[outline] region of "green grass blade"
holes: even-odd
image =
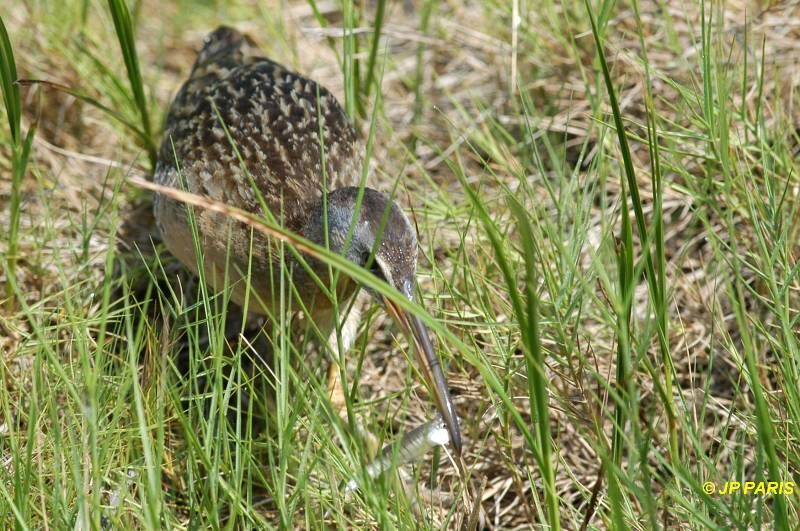
[[[366,76],[362,90],[366,98],[369,98],[372,89],[375,82],[375,77],[376,63],[381,40],[381,35],[384,21],[386,0],[378,0],[376,10],[375,18],[373,24],[373,31],[367,66]]]
[[[7,115],[7,120],[13,144],[19,144],[21,137],[20,129],[21,125],[21,105],[19,89],[17,85],[17,75],[16,64],[10,39],[5,27],[2,17],[0,17],[0,85]]]
[[[603,43],[589,1],[585,0],[585,5],[592,27],[592,32],[597,49],[597,56],[607,91],[619,144],[627,186],[635,216],[638,233],[641,241],[645,269],[651,300],[657,311],[665,311],[665,297],[661,290],[659,280],[660,276],[656,272],[650,247],[652,242],[648,230],[625,127],[620,108],[605,55]],[[671,458],[676,462],[679,458],[679,452],[673,400],[672,377],[673,367],[666,334],[665,323],[658,319],[657,324],[659,346],[662,356],[663,369],[665,376],[665,407],[669,425]]]
[[[355,119],[360,112],[360,99],[357,52],[358,50],[358,40],[354,32],[358,22],[357,8],[354,4],[353,0],[344,0],[342,7],[344,22],[344,28],[345,34],[342,42],[343,52],[342,68],[345,86],[344,91],[344,110],[351,119]]]
[[[153,138],[145,92],[136,49],[134,31],[129,12],[124,0],[108,0],[108,4],[113,20],[120,47],[122,53],[134,99],[140,115],[141,129],[145,140],[145,145],[151,165],[151,169],[155,169],[157,153]]]
[[[541,456],[540,464],[548,510],[547,516],[551,530],[561,529],[559,506],[555,483],[555,473],[551,457],[552,453],[552,443],[551,439],[548,380],[545,371],[545,362],[540,339],[538,298],[536,287],[537,276],[536,272],[537,252],[535,248],[534,234],[528,212],[524,208],[512,195],[508,199],[509,206],[516,219],[516,224],[524,254],[525,272],[525,294],[526,304],[523,315],[517,315],[526,346],[525,353],[530,402],[536,420]],[[509,286],[509,290],[514,290],[517,286]]]
[[[11,189],[9,206],[10,214],[8,233],[8,246],[6,260],[6,275],[5,294],[9,308],[13,308],[13,296],[16,291],[16,268],[18,248],[22,181],[25,175],[36,127],[32,126],[28,131],[24,139],[21,138],[21,103],[15,59],[12,46],[2,18],[0,16],[0,86],[7,114],[7,120],[11,138]]]

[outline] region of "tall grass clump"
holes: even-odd
[[[650,301],[656,315],[657,336],[662,362],[662,381],[657,374],[653,374],[668,420],[670,461],[676,462],[680,459],[678,435],[673,402],[673,365],[667,337],[667,299],[665,289],[663,256],[664,243],[661,228],[660,177],[658,163],[658,143],[652,106],[648,107],[648,147],[651,158],[654,196],[654,207],[651,217],[652,228],[648,228],[639,191],[639,183],[635,172],[625,126],[605,54],[603,36],[607,20],[597,20],[588,1],[586,5],[597,50],[597,55],[611,110],[615,130],[617,135],[625,180],[621,184],[620,213],[620,235],[617,242],[617,272],[619,285],[618,296],[615,305],[617,317],[617,366],[614,397],[616,405],[610,462],[606,462],[604,470],[608,477],[612,517],[615,528],[621,529],[625,527],[623,508],[625,498],[619,479],[628,438],[629,417],[636,417],[638,413],[634,375],[635,369],[632,320],[632,305],[641,267],[634,258],[633,231],[630,221],[629,200],[633,208],[642,255],[641,260],[649,289]],[[648,453],[647,446],[642,444],[643,434],[634,420],[629,423],[635,433],[634,439],[639,446],[643,479],[649,475]],[[648,503],[650,523],[655,524],[655,515],[652,511],[652,504]],[[646,341],[641,345],[646,351]]]
[[[524,351],[527,385],[527,396],[532,414],[536,420],[534,428],[535,438],[524,429],[525,434],[543,479],[546,504],[545,518],[551,529],[561,529],[557,494],[555,488],[555,475],[552,457],[552,439],[550,431],[550,411],[548,386],[543,353],[540,337],[537,292],[538,277],[536,271],[537,250],[534,237],[527,212],[518,201],[509,195],[508,204],[513,214],[519,238],[520,253],[524,260],[514,265],[507,255],[507,234],[501,231],[476,192],[462,177],[462,183],[495,254],[496,260],[505,281],[515,318],[518,324]],[[501,391],[507,403],[519,419],[519,411],[505,391]],[[519,265],[524,273],[523,286],[520,290],[515,265]],[[516,427],[521,428],[524,424],[518,423]]]
[[[9,3],[0,22],[0,139],[0,206],[3,280],[0,317],[0,527],[12,529],[361,528],[636,529],[788,529],[800,514],[799,496],[720,491],[727,482],[792,482],[800,470],[800,195],[798,92],[793,62],[800,26],[795,4],[775,1],[756,10],[737,2],[566,2],[519,0],[384,2],[298,0],[271,2],[68,1]],[[139,172],[153,169],[159,132],[157,121],[189,73],[204,34],[223,23],[251,35],[269,57],[321,82],[344,103],[362,138],[366,161],[359,181],[397,199],[419,233],[418,288],[414,303],[340,256],[288,232],[271,216],[243,212],[181,190],[163,190]],[[341,356],[342,329],[333,337],[307,318],[288,270],[274,271],[276,315],[249,315],[257,296],[255,264],[243,264],[249,303],[241,309],[231,301],[232,285],[206,285],[200,217],[212,213],[270,238],[283,261],[313,259],[329,266],[315,279],[339,322],[350,310],[333,288],[343,275],[416,315],[427,325],[447,375],[464,436],[463,460],[457,463],[446,447],[373,479],[366,471],[377,447],[400,457],[397,440],[436,414],[407,344],[381,308],[365,304],[353,349]],[[198,276],[165,251],[152,219],[151,191],[188,205]],[[332,402],[325,371],[336,358],[343,402]],[[320,133],[323,178],[329,164]],[[253,199],[266,212],[264,197],[254,188]]]

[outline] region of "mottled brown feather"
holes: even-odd
[[[174,179],[175,159],[179,161],[189,190],[257,212],[257,203],[234,147],[238,148],[241,159],[272,212],[278,217],[283,203],[285,226],[298,231],[305,221],[303,205],[318,201],[326,181],[323,175],[323,145],[328,190],[358,184],[363,157],[353,126],[334,96],[319,84],[260,55],[252,41],[235,30],[223,26],[208,37],[189,78],[177,95],[168,114],[156,180],[164,184]]]
[[[319,204],[323,191],[358,184],[362,171],[363,151],[353,126],[334,96],[321,85],[265,57],[251,39],[231,28],[220,27],[208,36],[188,79],[181,88],[170,107],[154,180],[159,184],[179,188],[253,212],[263,214],[255,189],[261,194],[268,209],[288,229],[301,233],[314,206]],[[197,213],[208,274],[220,278],[222,265],[229,258],[233,265],[244,269],[251,244],[251,230],[214,213]],[[196,259],[185,207],[163,196],[155,196],[155,216],[167,247],[187,265],[195,269]],[[252,243],[254,257],[268,255],[274,264],[278,260],[265,236],[254,235]],[[254,263],[255,273],[269,268],[268,261]]]

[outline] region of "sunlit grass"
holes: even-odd
[[[790,528],[798,516],[797,497],[705,494],[705,481],[792,481],[798,470],[800,350],[800,213],[795,89],[774,81],[787,73],[768,56],[772,35],[755,37],[745,25],[734,43],[719,4],[700,4],[695,26],[666,8],[658,19],[640,3],[486,1],[457,11],[449,3],[426,1],[410,13],[382,1],[371,10],[349,0],[334,7],[308,1],[254,14],[250,5],[179,4],[171,26],[152,25],[152,4],[62,2],[49,13],[30,7],[42,19],[36,34],[17,23],[28,15],[14,11],[0,33],[0,73],[6,126],[0,130],[0,172],[10,176],[0,206],[9,237],[2,244],[5,303],[0,315],[0,415],[0,523],[14,529],[63,528],[439,528],[487,518],[501,527],[533,525],[555,529]],[[363,471],[370,457],[362,426],[385,445],[432,413],[403,342],[396,342],[380,307],[368,309],[345,371],[345,416],[332,409],[325,383],[326,356],[309,347],[323,339],[313,325],[298,332],[288,315],[299,303],[287,275],[276,289],[285,312],[263,318],[258,326],[242,320],[226,289],[216,292],[178,269],[168,253],[134,245],[122,228],[149,189],[118,168],[85,175],[86,168],[53,165],[53,152],[33,142],[34,133],[52,143],[55,117],[45,104],[55,83],[86,105],[66,150],[129,165],[143,156],[153,165],[161,115],[191,64],[199,33],[239,19],[274,58],[291,42],[298,42],[293,61],[305,66],[309,37],[282,20],[295,7],[303,23],[330,29],[316,44],[329,47],[344,103],[362,130],[372,168],[361,176],[389,191],[412,213],[421,241],[419,304],[410,302],[339,256],[285,232],[273,219],[240,218],[281,240],[284,257],[310,252],[331,265],[325,284],[344,273],[421,316],[436,337],[463,422],[467,479],[459,476],[444,451],[430,454],[418,467],[407,467],[413,499],[394,472],[372,480]],[[516,88],[505,85],[512,33],[517,40]],[[486,86],[469,86],[476,70],[496,68]],[[68,191],[85,185],[87,206],[77,209]],[[51,83],[19,86],[17,70]],[[340,485],[357,477],[360,491],[345,497]],[[215,206],[185,195],[195,212]],[[473,503],[477,492],[485,493],[482,516]],[[480,55],[493,48],[498,67]],[[519,27],[511,24],[512,8],[523,17]],[[258,358],[272,350],[270,366]]]

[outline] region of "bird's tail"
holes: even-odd
[[[231,27],[225,26],[220,26],[208,35],[194,65],[194,71],[213,65],[220,65],[231,66],[244,64],[248,59],[259,55],[260,51],[254,41],[248,36]]]

